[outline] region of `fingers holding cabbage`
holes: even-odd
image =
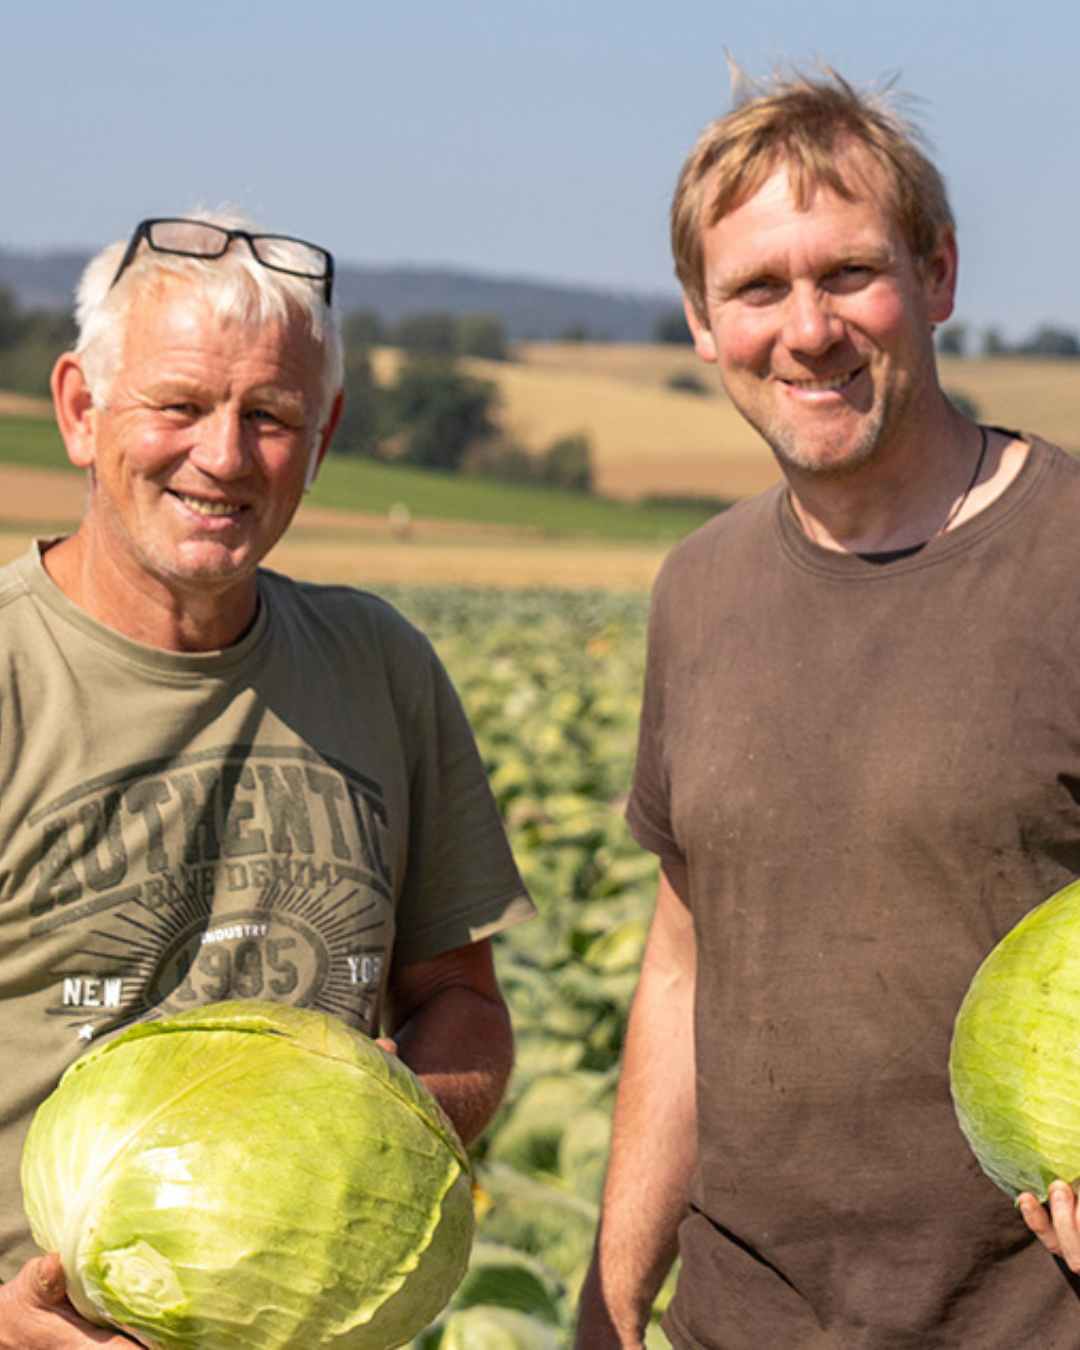
[[[411,1071],[369,1039],[322,1012],[237,1000],[134,1026],[75,1062],[35,1116],[22,1159],[24,1201],[37,1244],[61,1253],[72,1303],[87,1320],[124,1329],[158,1350],[280,1350],[332,1346],[344,1350],[389,1350],[410,1340],[442,1310],[465,1272],[473,1230],[470,1167],[464,1148],[445,1114]]]
[[[122,1335],[107,1332],[78,1316],[67,1299],[64,1274],[58,1255],[51,1253],[27,1262],[13,1279],[0,1287],[0,1350],[128,1350],[137,1343]]]

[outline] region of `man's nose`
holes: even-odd
[[[197,443],[190,457],[198,467],[213,477],[224,479],[238,477],[247,471],[249,456],[245,424],[241,415],[236,409],[220,408],[201,421]]]
[[[842,336],[843,324],[833,311],[830,297],[821,293],[816,287],[801,287],[795,286],[787,298],[783,331],[784,344],[791,350],[810,355],[821,355]]]

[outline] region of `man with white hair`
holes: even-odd
[[[478,1134],[498,1104],[513,1057],[509,1021],[493,968],[490,936],[531,913],[461,706],[429,642],[384,602],[348,587],[301,584],[259,566],[286,529],[331,440],[342,406],[342,347],[332,308],[333,258],[323,247],[266,232],[235,216],[148,220],[90,262],[77,295],[78,342],[53,371],[55,414],[71,461],[89,475],[86,514],[70,537],[42,542],[0,573],[0,772],[5,816],[0,842],[0,990],[5,1001],[0,1073],[9,1086],[0,1133],[0,1349],[130,1344],[79,1321],[67,1303],[57,1256],[36,1256],[21,1212],[17,1162],[31,1113],[86,1044],[128,1022],[228,997],[268,998],[327,1010],[373,1036],[382,1032],[440,1100],[467,1142]]]

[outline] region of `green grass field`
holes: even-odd
[[[397,503],[404,503],[413,517],[516,527],[533,537],[584,538],[610,542],[663,543],[678,539],[703,522],[713,512],[705,503],[700,507],[632,504],[547,488],[505,484],[490,480],[424,471],[331,454],[308,500],[314,505],[383,516]],[[69,465],[53,422],[23,417],[0,417],[0,461],[39,468],[64,469]]]
[[[309,498],[313,504],[351,511],[368,511],[384,514],[396,503],[405,503],[414,516],[518,527],[531,534],[627,542],[663,542],[679,538],[705,521],[712,513],[709,507],[645,506],[536,486],[524,486],[330,456]]]
[[[36,418],[14,416],[0,418],[0,461],[38,468],[69,469],[70,465],[58,432],[53,422]]]

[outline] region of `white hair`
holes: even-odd
[[[320,407],[317,426],[320,436],[343,383],[343,346],[338,315],[326,304],[321,283],[271,269],[260,263],[240,240],[210,265],[198,258],[161,252],[141,246],[115,285],[114,280],[128,243],[121,239],[104,248],[88,262],[76,290],[75,316],[78,333],[75,349],[95,400],[107,402],[109,386],[119,362],[128,318],[137,297],[157,278],[175,275],[190,283],[208,302],[216,316],[251,328],[273,322],[285,323],[301,317],[323,354]],[[197,208],[182,218],[230,229],[241,229],[254,234],[266,232],[258,224],[232,208],[214,211]]]

